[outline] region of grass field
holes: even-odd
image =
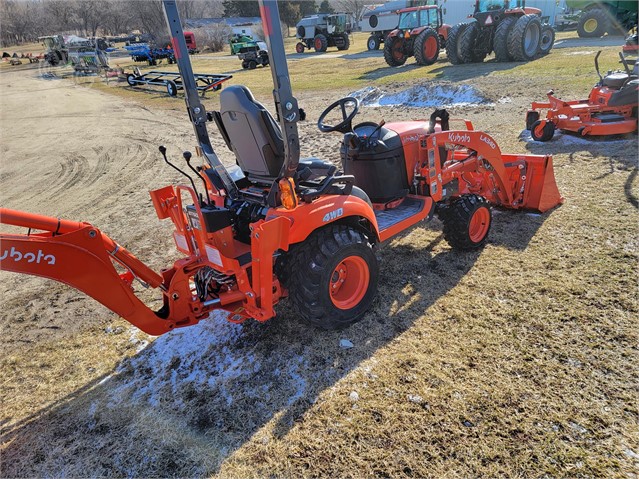
[[[497,139],[503,151],[553,155],[558,186],[566,202],[546,214],[497,210],[489,242],[481,252],[456,253],[444,242],[437,218],[379,249],[381,276],[378,299],[363,321],[342,332],[319,332],[301,323],[283,303],[275,320],[231,325],[217,315],[199,325],[152,339],[70,289],[32,278],[26,294],[9,273],[1,273],[5,338],[0,366],[1,477],[391,477],[636,478],[639,469],[638,344],[639,185],[636,136],[588,140],[562,134],[546,144],[531,143],[522,131],[526,107],[552,87],[568,100],[585,96],[596,80],[592,61],[596,47],[554,48],[547,57],[526,64],[512,63],[451,66],[443,56],[434,66],[388,68],[379,54],[364,54],[365,35],[356,35],[354,48],[346,56],[292,55],[289,64],[293,89],[312,120],[300,125],[303,155],[318,154],[337,161],[339,137],[319,134],[311,121],[331,102],[367,85],[397,91],[434,82],[473,85],[491,101],[490,106],[452,107],[453,116],[469,118]],[[157,269],[176,258],[168,226],[155,221],[146,192],[166,179],[156,160],[143,157],[101,175],[117,199],[101,199],[71,187],[58,195],[73,205],[59,214],[80,214],[106,222],[100,226]],[[156,145],[165,135],[184,148],[194,143],[181,95],[170,99],[161,88],[136,88],[68,75],[63,95],[91,94],[114,107],[114,113],[104,112],[104,124],[128,121],[133,114],[149,117],[158,130],[148,130],[142,120],[128,138],[112,138],[116,145]],[[17,145],[34,140],[28,133],[3,137],[2,185],[21,179],[30,199],[25,210],[56,207],[39,175],[55,186],[67,149],[64,137],[43,152],[47,160],[36,164],[37,177],[19,176]],[[246,83],[269,108],[272,85],[269,69],[242,70],[236,57],[219,54],[192,57],[195,72],[232,73],[232,83]],[[4,95],[1,127],[7,131],[22,107],[34,107],[25,93],[8,98],[22,74],[36,77],[39,69],[3,66],[0,75]],[[404,119],[429,116],[430,110],[396,106],[362,109],[361,120]],[[601,70],[618,68],[617,47],[602,47]],[[101,153],[95,146],[81,151],[89,163]],[[219,96],[212,92],[205,106],[216,109]],[[52,321],[63,313],[69,315],[68,327]],[[4,192],[1,202],[20,203]],[[352,349],[339,346],[343,338],[353,343]],[[25,334],[32,329],[43,332],[37,337]]]

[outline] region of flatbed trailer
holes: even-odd
[[[126,79],[127,83],[133,87],[143,84],[165,86],[169,95],[175,97],[178,91],[184,89],[184,84],[181,74],[177,72],[152,71],[141,73],[138,68],[135,68],[133,73],[127,74]],[[208,90],[218,91],[222,88],[222,84],[232,78],[232,75],[214,74],[194,74],[196,85],[196,89],[201,92],[202,98]]]

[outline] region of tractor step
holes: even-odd
[[[375,210],[375,214],[377,221],[381,241],[386,241],[400,232],[419,222],[427,217],[432,211],[434,203],[431,198],[427,197],[423,198],[409,195],[396,207],[382,210]]]

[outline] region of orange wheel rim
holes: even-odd
[[[537,126],[534,131],[536,135],[538,138],[542,136],[543,136],[544,132],[545,124],[544,122],[540,122]]]
[[[482,207],[477,209],[471,218],[469,226],[469,234],[470,238],[474,243],[478,243],[483,240],[487,233],[490,225],[490,212],[486,207]]]
[[[428,59],[432,59],[436,55],[438,47],[438,43],[436,39],[433,37],[429,37],[424,43],[423,49],[424,53],[424,56]]]
[[[344,310],[348,310],[357,306],[363,299],[367,291],[370,281],[370,274],[368,265],[364,259],[358,256],[350,256],[343,259],[332,272],[329,285],[331,302],[338,308]]]
[[[319,38],[315,40],[315,47],[318,51],[319,50],[322,48],[322,43],[320,39]]]

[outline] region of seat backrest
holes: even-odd
[[[248,88],[240,85],[232,85],[222,90],[220,97],[220,109],[221,119],[226,131],[232,149],[236,156],[238,164],[248,177],[270,179],[278,177],[284,161],[284,145],[280,127],[265,107],[256,100]]]

